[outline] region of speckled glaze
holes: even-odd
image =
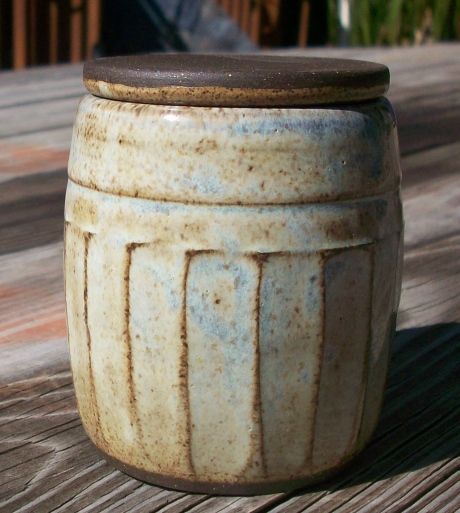
[[[181,489],[211,493],[259,493],[288,490],[336,471],[367,443],[376,424],[384,391],[389,349],[399,297],[402,222],[399,193],[400,173],[395,122],[389,101],[382,99],[350,105],[308,108],[232,108],[165,106],[115,101],[87,95],[79,106],[73,137],[66,202],[66,292],[69,338],[73,374],[81,419],[90,438],[103,453],[125,471],[150,482]]]
[[[84,80],[86,88],[94,95],[115,100],[153,104],[231,107],[272,107],[328,104],[361,101],[384,96],[389,84],[389,71],[386,66],[372,62],[355,60],[259,54],[217,54],[158,53],[104,58],[84,63]]]

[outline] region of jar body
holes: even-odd
[[[389,103],[383,99],[351,106],[293,109],[177,107],[125,103],[86,96],[79,106],[72,144],[66,205],[65,269],[69,341],[76,394],[83,425],[95,445],[124,470],[147,481],[174,488],[211,493],[253,493],[288,490],[317,479],[341,467],[366,444],[377,422],[385,384],[389,349],[399,297],[402,223],[399,193],[400,172],[395,122]]]

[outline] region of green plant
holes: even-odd
[[[350,45],[372,45],[379,44],[390,45],[412,43],[421,43],[431,39],[438,40],[460,39],[460,0],[351,0],[352,7],[351,14],[351,27],[349,37]],[[339,37],[337,0],[328,0],[329,30],[329,39],[331,43],[337,43]]]

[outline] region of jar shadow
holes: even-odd
[[[387,481],[392,477],[425,469],[429,473],[437,471],[452,458],[460,455],[460,323],[448,323],[398,331],[393,343],[388,382],[381,418],[373,437],[367,447],[339,474],[332,479],[301,491],[297,491],[294,495],[323,491],[345,493],[353,488],[353,496],[370,486],[384,490],[389,486]]]

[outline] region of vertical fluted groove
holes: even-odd
[[[96,392],[93,368],[92,363],[92,341],[88,318],[88,261],[89,247],[93,234],[88,232],[84,232],[85,245],[84,246],[84,320],[87,338],[88,363],[89,369],[90,385],[91,397],[94,408],[96,419],[96,431],[103,442],[107,445],[103,432],[100,419],[100,415]]]
[[[254,453],[260,453],[261,463],[261,469],[264,477],[267,475],[267,470],[264,446],[264,431],[262,411],[262,403],[261,378],[260,374],[261,370],[260,353],[260,322],[261,300],[261,291],[263,276],[263,266],[267,256],[258,254],[254,258],[258,268],[257,288],[254,311],[254,315],[256,331],[255,336],[254,359],[254,377],[253,381],[254,385],[253,408],[254,421],[258,424],[259,430],[255,435],[258,439],[254,446]]]
[[[255,477],[263,474],[262,466],[260,430],[261,422],[260,387],[259,340],[258,332],[260,301],[256,295],[261,293],[261,269],[254,253],[230,254],[221,250],[204,249],[188,252],[188,266],[185,277],[186,303],[183,338],[187,338],[187,348],[189,352],[189,396],[191,411],[191,443],[194,470],[199,474],[221,473],[229,478]],[[209,413],[209,398],[211,390],[222,404],[213,415]],[[216,451],[221,451],[219,459],[215,456]],[[235,375],[238,379],[231,383]]]
[[[132,243],[126,246],[126,261],[124,275],[125,298],[124,319],[124,335],[126,346],[126,353],[127,365],[129,408],[131,425],[135,426],[141,443],[143,443],[143,433],[141,424],[139,419],[133,373],[134,373],[132,357],[132,344],[130,324],[130,310],[131,306],[130,295],[130,278],[132,259],[132,255],[134,251],[140,244]]]
[[[321,326],[321,341],[317,360],[318,364],[317,373],[314,380],[315,392],[314,398],[311,405],[313,410],[311,430],[311,435],[308,453],[306,455],[305,462],[305,466],[310,467],[313,465],[313,452],[316,435],[316,422],[319,400],[320,385],[322,366],[324,353],[326,317],[325,306],[326,301],[325,272],[326,258],[327,252],[320,253],[321,265],[321,271],[319,277],[319,281],[318,285],[321,290],[321,306],[320,310]]]
[[[195,474],[192,451],[191,442],[192,435],[191,431],[192,427],[189,388],[189,372],[188,349],[187,324],[187,286],[191,260],[197,251],[190,250],[185,253],[185,261],[183,278],[182,295],[181,335],[182,351],[181,351],[179,368],[180,388],[184,410],[186,413],[186,439],[185,443],[188,449],[188,463],[191,472]]]
[[[375,244],[371,244],[368,249],[370,257],[369,258],[370,272],[369,287],[370,287],[369,296],[370,302],[368,324],[368,336],[366,348],[363,376],[363,386],[364,390],[362,400],[362,409],[355,437],[352,444],[352,451],[356,443],[360,441],[364,422],[366,399],[368,388],[368,383],[370,367],[371,353],[371,349],[373,337],[372,319],[373,313],[373,300],[374,282],[375,252]]]
[[[324,317],[323,354],[321,360],[321,377],[318,400],[313,452],[313,466],[338,464],[355,452],[362,421],[366,386],[369,373],[369,364],[372,315],[370,306],[373,278],[373,248],[371,243],[327,252],[324,268],[324,306],[325,310]],[[348,335],[343,330],[347,322],[354,322]],[[342,387],[335,394],[332,383],[338,386],[342,382]],[[338,417],[331,423],[329,418],[337,412]],[[333,439],[335,445],[329,445]]]

